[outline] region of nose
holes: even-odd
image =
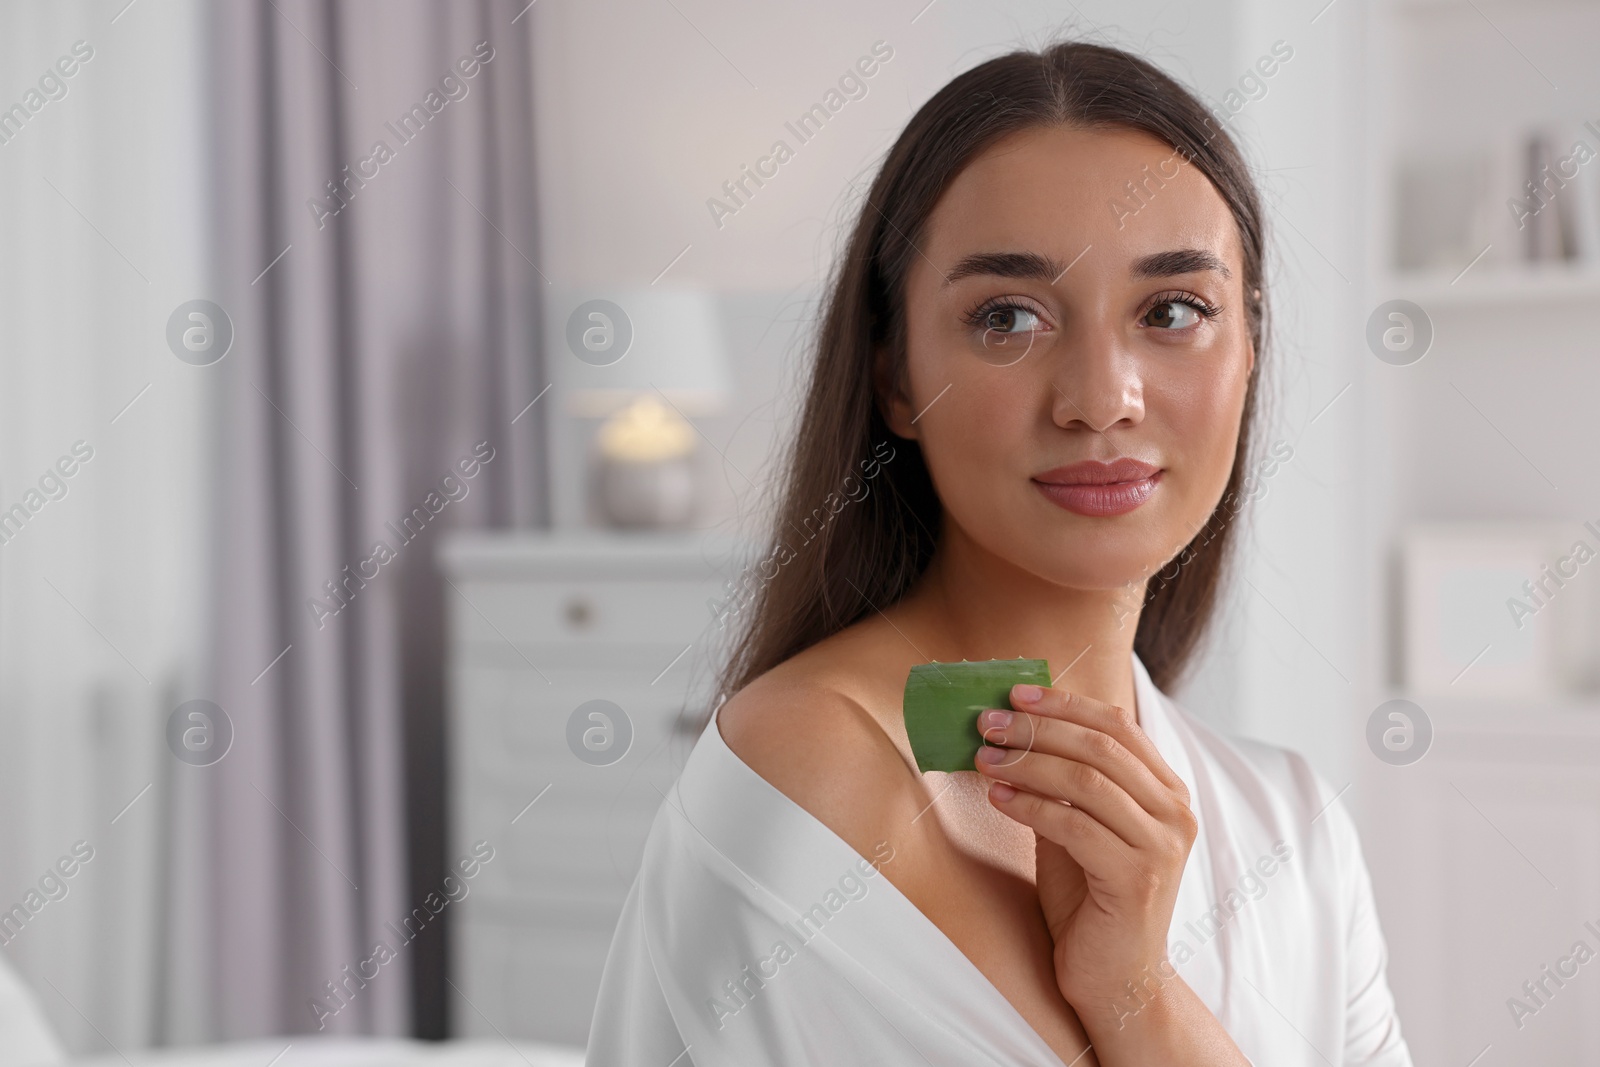
[[[1122,344],[1114,329],[1085,323],[1076,338],[1071,338],[1053,369],[1051,384],[1054,392],[1052,415],[1056,424],[1064,429],[1084,429],[1103,434],[1115,427],[1130,428],[1141,423],[1145,412],[1142,368],[1137,357]]]

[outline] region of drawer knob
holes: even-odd
[[[567,601],[564,610],[564,616],[567,623],[573,629],[586,629],[594,622],[595,610],[592,604],[588,599],[581,597],[573,597]]]

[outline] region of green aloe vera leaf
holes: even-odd
[[[1012,685],[1026,682],[1048,687],[1052,681],[1046,660],[1021,658],[1014,660],[922,664],[911,667],[904,692],[903,717],[919,771],[974,770],[974,758],[983,742],[976,719],[985,708],[1010,708],[1009,696]]]

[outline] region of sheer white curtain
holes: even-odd
[[[204,478],[211,446],[202,416],[211,382],[169,352],[164,336],[168,316],[180,302],[206,294],[198,2],[15,4],[0,9],[0,315],[0,512],[0,691],[0,910],[24,908],[2,934],[0,953],[30,982],[69,1049],[102,1052],[145,1044],[155,1034],[158,1006],[159,913],[169,757],[162,741],[167,712],[194,690],[203,658]]]

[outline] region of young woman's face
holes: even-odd
[[[1221,497],[1232,467],[1253,355],[1244,305],[1242,251],[1232,213],[1206,177],[1165,144],[1140,132],[1056,127],[1017,132],[983,154],[958,174],[931,215],[906,281],[907,371],[901,383],[883,383],[886,414],[894,432],[919,441],[947,519],[976,544],[1055,584],[1104,590],[1142,581],[1178,552],[1202,527]]]

